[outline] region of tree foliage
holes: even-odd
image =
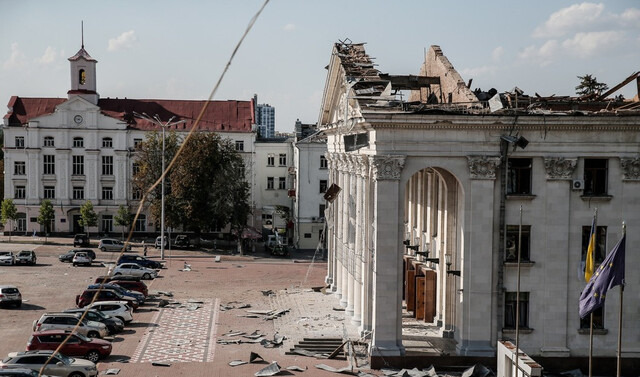
[[[45,234],[49,235],[51,228],[51,222],[55,219],[55,214],[53,206],[49,199],[44,199],[41,203],[38,216],[37,221],[40,225],[44,225],[45,229]]]
[[[122,226],[122,236],[124,239],[124,234],[125,228],[131,225],[132,220],[132,216],[130,213],[128,208],[122,205],[120,205],[116,214],[114,218],[114,222],[116,226]]]
[[[18,217],[17,209],[13,199],[7,198],[2,201],[1,216],[2,222],[6,225],[8,221],[15,221]],[[9,236],[9,242],[11,239]],[[11,230],[11,227],[8,228]]]
[[[88,200],[81,206],[80,211],[81,217],[78,222],[81,226],[85,227],[85,231],[89,234],[88,228],[92,226],[97,226],[98,218],[96,212],[95,212],[91,201]]]
[[[599,95],[603,92],[609,89],[608,84],[598,82],[596,77],[590,74],[586,74],[583,76],[577,76],[580,81],[579,85],[575,87],[576,93],[581,96],[588,96]]]

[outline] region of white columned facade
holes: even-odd
[[[336,174],[338,179],[338,183],[342,190],[335,201],[336,205],[335,228],[336,237],[335,238],[335,269],[335,282],[333,290],[340,299],[342,299],[343,269],[344,265],[343,264],[344,251],[343,244],[343,227],[344,221],[343,217],[344,207],[344,191],[345,183],[343,171],[343,162],[339,153],[335,153],[334,156],[336,159]]]
[[[342,265],[341,270],[341,280],[339,288],[341,292],[341,296],[340,305],[345,308],[348,306],[348,297],[349,275],[348,269],[349,263],[349,252],[348,248],[349,242],[349,196],[350,190],[349,161],[347,155],[341,153],[340,157],[342,164],[343,187],[344,187],[342,198],[342,209],[340,215],[342,226],[342,238],[339,246],[341,251],[341,261]]]
[[[375,181],[374,186],[374,194],[373,222],[375,229],[373,235],[374,248],[377,252],[374,258],[373,287],[373,296],[372,337],[370,353],[373,356],[403,356],[405,352],[402,342],[402,262],[401,233],[402,213],[399,184],[402,170],[404,166],[405,156],[388,156],[380,155],[369,158],[372,165],[372,177]]]
[[[356,173],[357,165],[357,161],[356,156],[347,155],[349,171],[349,179],[350,183],[348,188],[349,192],[348,201],[349,201],[348,210],[348,267],[347,274],[348,278],[347,291],[347,303],[346,312],[347,316],[353,316],[354,312],[355,282],[355,273],[356,257],[355,244],[356,232],[357,212],[356,199],[357,193],[356,189],[358,177]]]
[[[365,195],[364,192],[364,176],[366,167],[366,163],[364,157],[358,156],[354,158],[356,171],[356,194],[355,198],[356,202],[355,252],[354,260],[355,264],[354,309],[352,322],[357,325],[362,324],[362,314],[363,266],[363,256],[365,255],[363,246],[365,239],[363,230],[365,227],[363,212]]]
[[[325,237],[327,244],[327,274],[325,278],[325,283],[331,286],[331,291],[335,291],[335,245],[336,225],[337,201],[335,200],[327,202],[327,225]],[[328,170],[329,168],[329,187],[333,184],[339,185],[336,178],[335,167],[336,169],[336,162],[332,153],[327,153],[326,155]]]

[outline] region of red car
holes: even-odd
[[[95,363],[100,359],[107,357],[112,353],[112,343],[103,339],[89,338],[79,334],[61,330],[47,330],[49,331],[36,332],[32,334],[27,344],[26,351],[41,350],[47,350],[56,351],[62,342],[68,337],[67,341],[61,348],[59,352],[67,356],[77,356],[85,358]]]
[[[121,295],[117,292],[110,289],[85,289],[81,295],[76,296],[76,303],[78,308],[82,308],[91,303],[95,295],[97,295],[95,301],[126,301],[129,306],[135,311],[139,306],[138,302],[134,299],[130,297],[126,297]]]
[[[147,285],[138,278],[136,278],[125,276],[119,275],[117,276],[98,276],[95,280],[95,284],[104,284],[108,283],[115,284],[132,291],[136,291],[142,293],[146,298],[148,295],[148,289]]]

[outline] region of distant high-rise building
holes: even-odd
[[[296,136],[296,140],[302,140],[306,138],[314,133],[318,131],[317,126],[316,124],[303,124],[298,118],[295,123],[295,127],[294,131]]]
[[[267,104],[258,104],[257,93],[254,96],[254,102],[256,105],[256,112],[255,117],[257,124],[258,130],[260,137],[265,138],[271,138],[275,137],[275,108]]]

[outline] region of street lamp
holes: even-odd
[[[161,230],[160,243],[161,259],[164,260],[165,237],[164,238],[165,220],[165,129],[171,126],[186,122],[184,120],[172,122],[175,117],[173,116],[166,122],[162,122],[157,114],[151,117],[145,113],[141,114],[134,112],[135,116],[146,120],[162,128],[162,160],[161,191]]]

